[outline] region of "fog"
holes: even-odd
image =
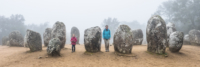
[[[145,36],[145,34],[146,24],[148,20],[157,10],[159,6],[159,5],[168,0],[97,0],[99,1],[93,0],[43,0],[36,0],[32,1],[26,0],[1,0],[0,3],[0,7],[1,11],[0,12],[0,16],[5,18],[9,18],[13,15],[22,15],[24,19],[25,20],[21,22],[25,25],[24,31],[20,31],[23,35],[23,37],[26,30],[27,29],[31,29],[38,32],[42,35],[43,35],[44,29],[48,27],[52,28],[54,23],[57,21],[61,21],[61,22],[65,23],[66,28],[67,32],[67,39],[66,43],[69,44],[71,27],[72,28],[74,26],[78,28],[80,32],[80,43],[83,44],[83,40],[84,30],[91,27],[98,26],[102,28],[103,31],[104,27],[102,24],[103,23],[105,19],[111,18],[112,19],[116,18],[119,23],[122,24],[127,24],[133,29],[142,29]],[[1,28],[1,33],[4,33]],[[3,21],[2,23],[1,22],[0,25],[3,25]],[[9,25],[12,25],[12,23],[10,20],[11,24]],[[1,34],[0,36],[3,37]]]

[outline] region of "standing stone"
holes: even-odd
[[[169,41],[170,34],[176,31],[175,24],[174,24],[171,22],[170,22],[166,25],[167,31],[167,44]],[[170,44],[165,45],[168,47],[169,45]]]
[[[101,28],[97,26],[96,27],[92,27],[85,30],[84,33],[84,43],[86,51],[91,52],[97,52],[101,51],[101,45],[102,35]]]
[[[134,42],[132,36],[133,38],[133,35],[131,31],[131,28],[129,26],[125,25],[120,25],[116,31],[114,35],[114,41],[113,39],[114,44],[114,48],[116,52],[123,53],[131,53],[132,49],[133,43]]]
[[[66,40],[66,31],[65,24],[62,22],[57,21],[53,26],[51,34],[51,38],[59,38],[61,42],[61,46],[59,47],[64,48]]]
[[[162,54],[166,53],[165,52],[167,40],[167,33],[165,21],[158,15],[155,15],[151,17],[148,21],[147,27],[146,29],[146,33],[147,41],[148,45],[147,50],[150,52]]]
[[[6,36],[5,35],[2,39],[2,45],[6,45],[7,43],[8,40],[9,42],[9,38]]]
[[[24,40],[24,47],[28,47],[27,41],[27,37],[25,33]]]
[[[194,30],[189,31],[189,35],[190,43],[193,45],[200,45],[200,31],[198,30],[192,29]]]
[[[137,30],[132,30],[133,37],[133,41],[134,41],[133,45],[142,45],[143,39],[143,33],[141,29],[135,29]]]
[[[50,28],[46,28],[44,33],[43,34],[44,46],[48,46],[49,42],[51,39],[51,33],[52,29]]]
[[[76,45],[77,44],[79,44],[80,35],[79,30],[77,27],[72,27],[71,30],[71,39],[73,37],[73,33],[77,39]]]
[[[9,40],[10,46],[16,46],[23,47],[24,40],[23,37],[19,31],[14,31],[10,33],[9,36]]]
[[[177,31],[172,33],[171,32],[169,39],[169,44],[168,42],[169,46],[169,50],[172,52],[177,52],[182,48],[184,35],[183,32],[179,32]]]
[[[189,45],[190,45],[190,41],[189,36],[187,33],[184,37],[184,43],[182,44]]]
[[[39,33],[28,29],[26,32],[26,37],[27,37],[26,41],[27,39],[27,44],[30,49],[30,51],[33,51],[31,52],[42,50],[42,42],[41,35]]]
[[[50,40],[47,48],[47,53],[53,56],[55,54],[59,55],[60,57],[60,53],[61,47],[60,49],[61,43],[60,39],[56,38],[54,38]]]

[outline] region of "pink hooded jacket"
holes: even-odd
[[[72,37],[71,39],[71,43],[72,45],[76,45],[77,40],[76,37]]]

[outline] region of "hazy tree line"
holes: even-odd
[[[168,1],[161,3],[163,4],[159,6],[157,11],[153,14],[161,15],[164,19],[167,22],[171,22],[175,24],[177,29],[178,30],[184,32],[186,34],[192,29],[198,29],[199,31],[200,27],[200,7],[199,9],[200,4],[200,0],[168,0]]]
[[[32,30],[40,33],[41,35],[41,37],[44,31],[48,26],[48,22],[47,22],[43,24],[37,25],[33,24],[27,25],[24,24],[25,18],[24,19],[23,15],[17,14],[15,15],[11,15],[10,17],[0,16],[0,39],[2,39],[2,37],[7,36],[9,36],[10,32],[15,31],[15,30],[19,31],[22,35],[23,37],[25,34],[27,29],[31,29]],[[0,43],[3,43],[1,41],[3,40],[0,40]]]

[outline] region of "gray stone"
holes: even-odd
[[[66,31],[65,24],[62,22],[57,21],[53,26],[51,34],[51,38],[59,38],[61,42],[61,46],[59,47],[64,48],[66,40]]]
[[[133,45],[142,45],[143,39],[143,33],[141,29],[135,29],[137,30],[132,30],[133,37],[132,35],[133,39],[134,42]]]
[[[27,37],[25,33],[24,40],[24,47],[28,47],[27,41]]]
[[[190,43],[193,45],[200,45],[200,31],[198,30],[192,29],[194,30],[189,31],[189,35]]]
[[[183,43],[184,33],[182,32],[177,31],[172,33],[171,32],[169,39],[169,44],[168,42],[169,46],[169,50],[172,52],[178,52],[182,47]]]
[[[26,38],[28,39],[26,39],[28,47],[30,48],[30,51],[35,52],[33,51],[38,51],[42,50],[42,42],[41,35],[39,33],[28,29],[26,32]]]
[[[73,33],[77,39],[76,45],[77,44],[81,44],[79,42],[80,36],[79,29],[76,27],[72,27],[71,30],[71,39],[73,37]]]
[[[47,48],[47,53],[53,56],[54,55],[56,54],[60,56],[60,52],[61,50],[60,45],[61,47],[61,42],[59,38],[54,38],[50,40],[48,45]]]
[[[9,38],[6,36],[5,35],[2,39],[2,45],[7,45],[7,41],[9,41]]]
[[[167,33],[165,21],[158,15],[155,15],[151,17],[148,21],[146,31],[146,37],[148,45],[147,49],[148,51],[153,53],[164,54],[165,52],[167,41]]]
[[[168,48],[169,44],[168,45],[170,34],[176,31],[175,24],[171,22],[170,22],[166,25],[167,31],[167,45],[166,45]]]
[[[134,40],[133,42],[133,35],[131,31],[131,28],[127,25],[120,25],[116,31],[114,35],[113,44],[114,42],[114,48],[116,52],[123,53],[131,53]]]
[[[10,33],[9,36],[9,40],[10,46],[16,46],[23,47],[24,40],[23,37],[19,31],[14,31]]]
[[[190,45],[190,41],[189,36],[187,33],[184,37],[184,43],[182,44],[189,45]]]
[[[52,29],[50,28],[46,28],[44,34],[43,32],[43,36],[44,46],[48,46],[49,42],[51,39],[51,33]]]
[[[84,43],[86,51],[91,52],[97,52],[101,51],[101,45],[102,35],[101,28],[97,26],[96,27],[92,27],[85,30],[84,33]]]

